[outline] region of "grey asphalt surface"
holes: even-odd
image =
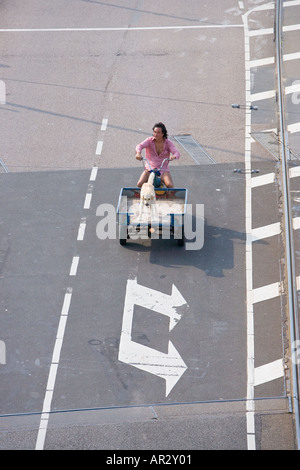
[[[118,196],[117,182],[127,181],[137,175],[131,170],[102,170],[93,191],[93,203],[89,210],[85,237],[80,246],[76,246],[77,227],[83,213],[82,204],[89,175],[87,171],[2,174],[1,192],[9,195],[6,214],[2,221],[4,237],[2,271],[2,318],[8,355],[5,370],[5,386],[1,393],[2,414],[27,413],[22,416],[2,417],[3,447],[32,448],[36,437],[37,412],[42,408],[45,386],[64,293],[72,283],[73,295],[52,405],[52,411],[63,411],[51,415],[45,448],[152,449],[246,449],[245,412],[246,368],[244,297],[244,264],[245,236],[243,231],[244,205],[239,202],[244,188],[244,175],[234,172],[235,165],[190,166],[174,171],[174,180],[179,179],[189,190],[191,205],[201,200],[205,207],[205,241],[202,251],[187,251],[172,240],[129,241],[124,248],[115,240],[99,240],[96,233],[98,202],[116,204]],[[173,282],[188,302],[188,306],[170,338],[189,367],[166,399],[164,381],[160,378],[119,362],[117,358],[126,282],[133,272],[137,277],[138,283],[168,294]],[[278,379],[258,390],[257,397],[274,397],[261,402],[263,413],[256,416],[259,424],[272,419],[286,424],[275,440],[262,428],[262,434],[268,445],[284,448],[291,446],[290,434],[285,432],[290,420],[284,380]],[[136,309],[132,335],[134,340],[164,352],[170,337],[164,317]],[[270,325],[261,321],[257,344],[262,352],[261,362],[273,357],[281,350],[280,319],[273,310],[272,332],[268,338],[265,334]],[[81,257],[76,277],[71,280],[68,270],[74,252]],[[263,242],[271,257],[277,244]],[[276,416],[268,411],[275,406]],[[271,170],[269,163],[262,172]],[[172,436],[165,432],[171,426]]]
[[[110,2],[88,1],[32,1],[29,9],[16,0],[1,3],[0,29],[27,28],[21,31],[0,31],[1,80],[6,84],[6,103],[1,106],[1,158],[9,173],[0,175],[1,218],[0,223],[1,339],[6,345],[6,362],[0,365],[1,388],[0,409],[1,449],[35,449],[52,357],[65,294],[72,287],[72,296],[57,372],[44,449],[93,449],[156,450],[247,449],[246,397],[247,393],[247,327],[245,307],[245,176],[243,171],[245,146],[244,111],[231,108],[231,103],[244,103],[244,32],[241,15],[257,5],[257,1],[238,2],[231,0],[214,1],[200,6],[198,1],[185,2],[119,1]],[[116,206],[121,186],[134,186],[142,167],[134,158],[135,145],[149,135],[155,120],[166,121],[170,137],[190,133],[218,163],[198,166],[182,147],[180,160],[171,167],[176,186],[189,189],[189,204],[205,204],[205,243],[200,251],[188,251],[171,241],[131,242],[122,248],[116,240],[97,238],[97,206],[107,203]],[[288,399],[290,391],[284,295],[255,306],[255,367],[259,367],[283,356],[287,367],[284,376],[255,387],[256,449],[295,449],[295,434]],[[139,284],[170,295],[173,283],[188,303],[171,335],[165,317],[136,306],[132,335],[135,342],[165,353],[170,339],[188,367],[167,397],[164,379],[118,361],[126,282],[134,276]],[[253,244],[253,288],[277,281],[284,271],[282,240],[276,236]],[[278,179],[272,184],[257,188],[253,195],[253,228],[274,223],[282,218]],[[259,131],[276,126],[275,98],[259,104],[260,112],[252,112],[253,130]],[[261,175],[280,172],[276,159],[258,143],[253,143],[252,158]],[[251,38],[252,59],[274,55],[272,35]],[[253,70],[252,91],[256,93],[271,87],[275,69]],[[202,29],[100,30],[50,31],[46,28],[98,28],[181,26],[206,26]],[[267,10],[252,14],[250,28],[273,27],[273,11]],[[80,257],[76,276],[69,276],[73,256]],[[78,227],[83,220],[86,224],[84,239],[78,242]],[[84,209],[86,193],[92,194],[91,207]],[[98,167],[97,179],[91,181],[91,168]],[[99,141],[103,143],[101,155],[95,152]],[[108,119],[107,130],[102,129],[103,119]]]

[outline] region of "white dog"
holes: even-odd
[[[156,197],[155,193],[154,184],[153,185],[155,174],[151,171],[148,181],[142,185],[140,193],[140,201],[139,220],[141,220],[142,214],[145,207],[146,207],[150,208],[151,214],[155,213],[156,215],[156,207],[155,205],[156,201]]]

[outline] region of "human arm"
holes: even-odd
[[[180,153],[175,146],[172,141],[168,139],[168,148],[171,154],[169,158],[170,160],[179,159],[180,157]]]
[[[141,153],[144,148],[148,147],[151,139],[147,138],[147,139],[137,145],[135,151],[136,149],[136,159],[138,160],[142,160],[142,155]]]

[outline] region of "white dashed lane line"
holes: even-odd
[[[95,181],[97,176],[98,168],[97,166],[94,166],[91,171],[90,180],[91,181]]]
[[[103,118],[101,126],[101,131],[105,131],[107,128],[108,120],[107,118]]]
[[[91,204],[92,194],[93,193],[87,193],[85,197],[84,205],[84,209],[89,209]]]
[[[48,378],[39,427],[35,450],[43,450],[45,442],[49,419],[57,372],[59,364],[61,350],[63,342],[73,291],[72,287],[68,287],[65,294],[57,331]],[[90,209],[92,196],[93,186],[92,182],[96,181],[98,171],[98,167],[94,166],[91,171],[88,187],[85,197],[83,208],[85,210]],[[83,241],[86,229],[87,217],[82,217],[78,228],[77,241]],[[80,258],[81,257],[77,255],[73,257],[70,268],[69,275],[73,277],[77,275]],[[108,118],[103,118],[101,126],[101,131],[105,131],[108,123]],[[97,155],[101,154],[103,142],[98,140],[96,152]]]
[[[65,294],[58,327],[52,357],[43,405],[40,422],[36,443],[35,450],[43,450],[49,421],[49,414],[51,410],[51,406],[59,362],[68,315],[72,297],[72,288],[68,287]]]
[[[77,240],[79,241],[83,241],[84,239],[85,232],[86,226],[86,217],[82,217],[81,220],[78,230]]]
[[[102,151],[103,143],[103,141],[99,141],[97,142],[96,153],[95,151],[96,155],[101,155]]]
[[[78,266],[79,262],[79,256],[74,256],[72,262],[69,275],[71,276],[75,276],[77,273]]]

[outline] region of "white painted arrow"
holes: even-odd
[[[166,382],[166,397],[168,395],[174,386],[181,377],[187,368],[187,367],[183,360],[171,341],[169,341],[167,354],[164,353],[132,341],[126,335],[122,335],[121,338],[119,354],[119,360],[132,366],[163,378]]]
[[[119,350],[119,360],[138,368],[163,378],[166,380],[166,397],[185,371],[187,367],[183,360],[170,340],[168,344],[168,354],[164,353],[132,341],[132,328],[134,305],[138,305],[162,314],[168,316],[170,320],[169,327],[170,332],[180,319],[181,315],[176,310],[179,306],[186,305],[186,301],[174,285],[172,287],[172,294],[168,295],[137,284],[137,279],[127,280],[127,285],[125,298],[122,328]]]
[[[185,300],[173,283],[172,288],[172,294],[170,295],[166,294],[138,284],[136,279],[127,281],[127,286],[125,304],[125,308],[127,302],[129,310],[135,304],[162,314],[167,316],[170,318],[169,331],[171,331],[180,319],[181,315],[177,312],[177,308],[186,304]]]

